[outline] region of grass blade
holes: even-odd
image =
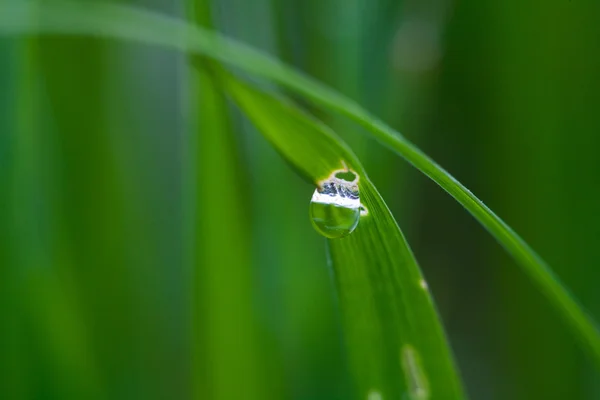
[[[594,358],[600,366],[600,337],[593,321],[578,304],[546,264],[529,246],[524,240],[463,185],[400,134],[352,101],[305,75],[249,47],[224,38],[209,31],[186,24],[178,20],[130,8],[105,5],[92,5],[69,2],[38,6],[28,2],[10,2],[0,5],[0,34],[56,33],[94,35],[122,39],[163,46],[181,51],[203,54],[272,80],[330,109],[347,116],[366,128],[373,137],[400,155],[435,182],[451,195],[488,230],[511,255],[558,311]],[[44,16],[41,20],[34,19],[37,12]]]
[[[194,276],[193,283],[194,313],[193,356],[193,399],[232,400],[237,399],[264,400],[270,399],[264,375],[262,354],[253,306],[253,281],[250,219],[244,184],[245,180],[234,133],[232,128],[225,98],[207,69],[193,68],[191,64],[205,64],[213,61],[192,56],[189,61],[190,97],[190,147],[193,153],[189,157],[194,160],[194,181],[187,186],[194,188],[192,209],[194,234],[192,255]],[[211,22],[208,0],[189,0],[188,5],[189,18],[199,24],[210,26]],[[230,247],[235,243],[235,251]]]
[[[19,312],[14,310],[21,307],[13,299],[18,298],[19,292],[15,279],[17,271],[14,253],[15,239],[14,211],[14,196],[0,195],[0,266],[0,333],[0,354],[3,354],[3,361],[0,365],[0,393],[10,393],[15,400],[27,398],[27,389],[24,378],[26,374],[22,349],[22,337],[19,327]],[[0,152],[0,185],[4,188],[12,188],[16,186],[14,182],[15,156],[15,136],[11,133],[16,131],[19,125],[19,118],[16,105],[16,94],[21,87],[20,76],[26,75],[23,66],[17,40],[12,41],[0,41],[0,86],[4,88],[0,93]]]
[[[194,111],[200,115],[196,131],[196,161],[197,177],[194,185],[196,189],[194,257],[195,335],[194,339],[196,372],[195,382],[202,386],[195,388],[195,398],[228,399],[246,398],[251,399],[265,399],[260,394],[260,359],[256,345],[257,333],[254,325],[252,307],[251,258],[249,222],[243,189],[233,135],[228,125],[224,100],[214,86],[212,79],[204,72],[197,72],[193,78],[193,86],[199,94]],[[229,243],[236,243],[236,251],[231,251]],[[240,384],[232,385],[230,380],[233,376]]]
[[[318,185],[334,171],[347,167],[358,174],[361,202],[370,212],[362,217],[355,232],[342,239],[328,240],[331,260],[344,321],[344,330],[351,367],[357,383],[359,396],[363,398],[401,398],[405,395],[412,399],[460,399],[464,397],[457,373],[429,292],[416,262],[399,228],[380,195],[369,180],[361,164],[347,146],[324,125],[308,117],[291,104],[251,88],[230,77],[224,77],[225,86],[232,97],[286,160],[306,179]]]

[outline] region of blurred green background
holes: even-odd
[[[191,76],[185,56],[156,48],[104,40],[56,37],[0,38],[0,399],[235,399],[250,385],[247,399],[357,399],[347,369],[333,286],[325,258],[325,240],[310,227],[308,204],[314,188],[299,179],[236,109],[190,108]],[[600,223],[600,4],[597,0],[507,1],[277,0],[211,0],[215,25],[224,33],[278,57],[344,93],[402,132],[480,197],[544,257],[589,312],[600,319],[599,263]],[[495,241],[448,195],[389,151],[367,139],[347,120],[312,110],[351,144],[403,229],[429,282],[471,399],[600,399],[599,375],[552,309]],[[185,19],[184,1],[132,0],[127,3]],[[237,178],[223,183],[223,193],[202,192],[204,180],[216,177],[208,188],[218,187],[220,175]],[[202,124],[217,112],[228,114],[229,128]],[[228,232],[227,217],[243,218],[248,233]],[[222,143],[212,140],[220,129],[231,129],[237,140]],[[191,122],[197,115],[201,137],[195,137]],[[238,157],[224,161],[220,155],[234,152]],[[235,171],[227,176],[219,162]]]

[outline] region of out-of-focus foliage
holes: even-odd
[[[189,84],[184,57],[154,49],[95,39],[36,38],[0,39],[0,389],[2,398],[187,398],[191,396],[192,272],[186,257],[187,187],[182,180],[190,173],[185,106]],[[593,0],[544,2],[543,7],[514,0],[470,2],[436,0],[428,3],[384,0],[214,0],[214,14],[222,31],[279,56],[340,90],[401,131],[469,187],[542,254],[593,315],[600,315],[596,245],[600,236],[598,175],[600,171],[597,107],[600,102],[599,3]],[[440,307],[468,391],[473,399],[598,398],[598,377],[559,320],[511,261],[466,213],[434,185],[356,134],[355,127],[319,114],[356,148],[370,175],[407,234]],[[252,223],[249,274],[252,324],[257,324],[266,364],[285,399],[346,399],[354,393],[343,356],[332,284],[326,268],[323,240],[311,229],[307,208],[313,188],[299,180],[242,117],[236,116],[234,125],[247,180],[241,192]],[[135,4],[181,16],[181,2],[146,0]],[[238,251],[234,235],[213,247],[214,254]],[[227,303],[218,303],[210,312],[227,315]],[[224,318],[223,325],[235,330],[236,322]]]

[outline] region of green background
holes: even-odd
[[[192,79],[185,56],[149,47],[96,39],[48,37],[0,38],[0,398],[27,399],[235,398],[235,393],[195,390],[198,359],[209,369],[214,364],[232,386],[251,383],[264,399],[346,399],[355,396],[343,350],[336,299],[325,257],[325,240],[311,228],[307,208],[314,188],[300,179],[236,109],[196,108],[201,138],[192,138],[189,94],[195,87],[211,89],[209,81]],[[475,193],[542,255],[591,314],[600,317],[598,244],[600,240],[600,115],[600,3],[594,0],[556,0],[540,3],[515,1],[251,0],[212,0],[214,20],[221,31],[276,56],[346,94],[411,139]],[[348,121],[315,110],[316,114],[351,145],[402,227],[429,282],[471,399],[597,399],[600,395],[598,374],[553,310],[494,240],[448,195],[393,154],[366,138]],[[201,133],[218,111],[227,115],[235,141],[222,142]],[[201,294],[193,281],[194,232],[207,245]],[[140,0],[129,4],[185,18],[183,1]],[[222,330],[206,330],[206,342],[217,343],[206,360],[191,333],[195,318]],[[227,231],[228,218],[243,219],[251,241]],[[200,224],[186,211],[195,198],[202,204]],[[203,193],[203,178],[207,177],[220,192]],[[238,157],[223,161],[233,148]]]

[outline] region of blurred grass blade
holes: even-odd
[[[288,162],[303,176],[316,185],[335,171],[347,167],[358,174],[362,204],[369,210],[369,214],[361,217],[358,227],[351,235],[341,239],[329,240],[331,260],[344,321],[344,331],[350,363],[358,388],[358,398],[460,399],[464,397],[457,373],[434,305],[418,266],[396,222],[355,156],[341,140],[323,124],[310,118],[291,104],[244,85],[231,76],[223,74],[223,82],[231,96]]]
[[[84,4],[73,2],[58,3],[50,5],[19,1],[0,4],[0,34],[56,33],[94,35],[130,40],[163,46],[187,52],[203,54],[272,80],[324,106],[347,116],[366,128],[373,137],[400,155],[434,181],[451,195],[479,221],[513,257],[559,312],[595,359],[600,366],[600,337],[593,321],[578,304],[552,272],[547,264],[504,222],[462,184],[401,135],[354,102],[315,80],[256,50],[203,29],[186,24],[178,20],[139,10],[103,4]],[[44,17],[40,19],[34,18],[39,14]]]
[[[265,378],[261,367],[263,359],[253,308],[253,291],[250,216],[240,158],[225,99],[207,69],[189,67],[189,104],[191,157],[195,164],[193,181],[187,185],[195,191],[185,197],[194,199],[189,212],[192,216],[194,237],[191,252],[193,263],[193,310],[193,386],[194,399],[227,400],[245,399],[252,400],[267,400]],[[206,26],[211,25],[210,10],[207,0],[189,0],[188,15],[191,20]],[[200,57],[190,57],[190,65],[212,62]]]
[[[24,355],[22,349],[23,338],[19,328],[20,302],[14,301],[19,298],[19,289],[16,284],[17,271],[14,254],[15,240],[15,228],[13,212],[14,196],[0,195],[0,353],[2,357],[0,364],[0,393],[10,393],[15,400],[27,398],[27,387],[25,377]],[[0,93],[0,187],[13,189],[14,185],[15,153],[15,137],[14,132],[18,130],[19,122],[16,94],[21,87],[19,75],[27,75],[24,71],[17,40],[9,41],[0,40],[0,58],[6,60],[0,64],[0,87],[4,88]]]
[[[101,378],[96,357],[92,351],[89,331],[83,322],[84,317],[66,260],[59,260],[56,242],[58,222],[54,218],[55,207],[52,186],[56,172],[52,160],[52,142],[47,134],[50,129],[43,107],[43,89],[50,89],[52,78],[47,64],[43,64],[43,56],[39,40],[27,38],[14,43],[14,73],[9,75],[13,84],[4,86],[8,96],[12,101],[12,111],[4,121],[11,129],[1,130],[7,145],[3,149],[8,157],[0,157],[7,167],[0,170],[7,173],[3,178],[2,209],[5,215],[0,221],[0,235],[6,235],[6,253],[0,250],[0,254],[8,259],[0,263],[2,271],[7,276],[2,281],[4,298],[12,305],[1,313],[7,320],[0,328],[10,346],[10,351],[3,353],[3,366],[9,371],[7,375],[12,387],[1,392],[10,394],[15,398],[27,398],[35,390],[30,385],[32,374],[30,368],[35,361],[44,366],[36,370],[36,379],[43,381],[52,377],[52,385],[42,384],[47,393],[62,397],[73,395],[92,399],[101,397]],[[37,345],[47,351],[37,354],[31,349]],[[30,335],[26,326],[36,326],[34,332]],[[53,98],[54,94],[49,90],[44,93]],[[45,72],[46,81],[40,78]]]
[[[195,139],[197,143],[195,160],[197,175],[194,186],[196,191],[195,201],[194,278],[194,338],[196,377],[195,398],[224,399],[266,399],[260,393],[260,367],[261,359],[258,354],[257,335],[253,320],[252,299],[251,241],[245,193],[233,133],[228,125],[224,100],[214,86],[213,82],[205,71],[193,72],[192,87],[198,97],[193,109],[198,116]],[[238,384],[230,384],[233,378]],[[235,252],[230,246],[235,243]]]

